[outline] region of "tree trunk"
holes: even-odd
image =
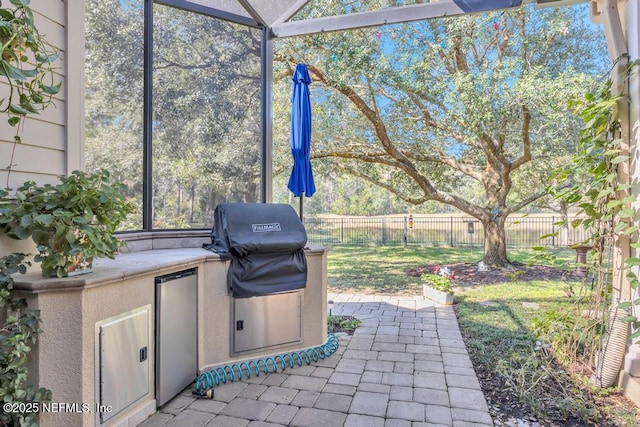
[[[484,253],[483,260],[486,265],[497,267],[504,267],[510,263],[509,259],[507,258],[505,224],[505,218],[501,214],[487,221],[482,221],[485,236],[484,247]]]
[[[210,189],[210,193],[208,201],[208,210],[212,216],[214,211],[217,204],[217,195],[215,190],[214,189]]]
[[[180,184],[178,184],[177,189],[177,199],[176,214],[176,218],[180,217],[181,215],[182,188],[181,188]]]
[[[570,233],[570,226],[568,210],[568,204],[564,201],[560,201],[560,211],[561,217],[563,224],[560,229],[559,234],[559,246],[569,246],[574,243],[579,243],[577,242],[573,242]]]
[[[190,224],[193,224],[194,222],[195,199],[195,191],[196,187],[193,183],[190,188],[190,200],[191,198],[190,207],[190,211],[189,220]]]

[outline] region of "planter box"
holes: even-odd
[[[424,297],[443,305],[452,305],[454,297],[453,294],[449,294],[445,292],[434,289],[429,286],[425,284],[422,292]]]

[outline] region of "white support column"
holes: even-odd
[[[636,230],[640,229],[640,78],[638,74],[640,67],[635,67],[635,71],[631,76],[629,83],[630,108],[629,113],[630,142],[629,146],[631,159],[629,165],[630,181],[632,185],[631,191],[636,200],[633,204],[636,214],[634,222]],[[640,58],[640,31],[638,27],[640,23],[640,0],[629,0],[626,10],[626,15],[628,50],[630,57],[630,61]],[[624,369],[628,374],[634,377],[640,377],[640,345],[632,344],[625,358]],[[630,247],[630,256],[635,257],[640,257],[640,249]],[[632,299],[640,298],[640,293],[636,288],[633,292]],[[634,306],[634,315],[640,318],[640,307]],[[634,267],[635,274],[640,275],[640,269]],[[638,235],[633,240],[638,240]]]
[[[84,115],[85,75],[84,69],[85,61],[85,30],[84,26],[85,18],[85,0],[67,0],[61,5],[66,5],[66,48],[64,60],[66,61],[66,74],[62,89],[66,91],[66,121],[65,125],[66,147],[66,172],[67,176],[74,170],[83,170],[85,166],[84,145],[85,119]]]
[[[613,65],[611,72],[612,87],[611,89],[612,95],[621,97],[617,105],[620,128],[620,145],[621,155],[629,155],[629,136],[630,132],[629,119],[629,101],[628,97],[629,87],[626,77],[626,71],[629,60],[627,39],[628,29],[623,26],[621,16],[626,17],[626,4],[617,0],[604,0],[601,4],[601,15],[610,57]],[[613,275],[614,305],[618,301],[629,301],[631,297],[631,291],[624,270],[624,262],[630,256],[629,235],[616,235],[614,236]],[[623,162],[618,165],[618,184],[630,184],[629,162]],[[629,195],[629,190],[619,191],[618,197],[622,199]],[[629,24],[626,18],[624,23]]]

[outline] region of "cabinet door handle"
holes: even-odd
[[[148,357],[148,350],[147,346],[140,348],[139,354],[140,358],[140,362],[144,362]]]

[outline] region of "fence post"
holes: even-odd
[[[404,224],[403,241],[403,245],[406,246],[407,246],[408,233],[408,223],[407,225],[408,219],[406,215],[404,218]]]
[[[450,216],[450,246],[453,247],[453,218],[454,217]]]
[[[382,243],[383,245],[386,244],[387,240],[386,231],[386,217],[384,216],[383,215],[381,225],[382,231],[381,229],[382,233],[381,235],[382,237]]]
[[[552,216],[552,246],[554,247],[556,246],[555,235],[555,218],[556,217]]]
[[[341,243],[344,243],[344,219],[345,218],[341,217],[341,235],[340,239]]]

